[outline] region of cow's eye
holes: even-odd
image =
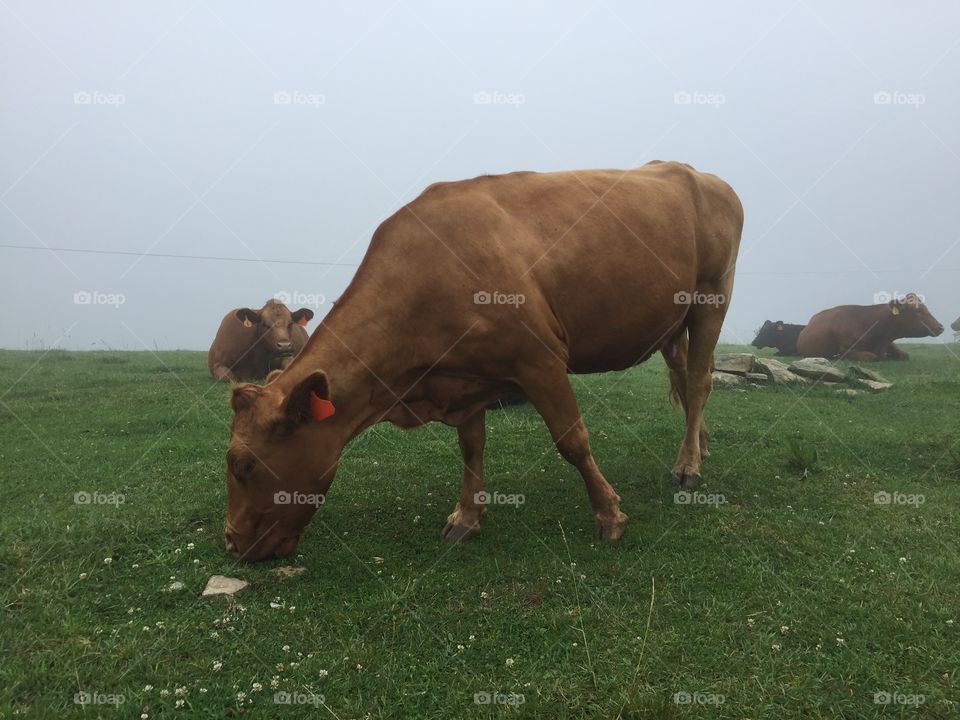
[[[243,480],[249,477],[256,467],[256,458],[239,456],[235,458],[231,463],[231,469],[234,476],[239,480]]]

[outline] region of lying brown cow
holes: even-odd
[[[290,554],[331,484],[345,443],[366,428],[384,420],[406,428],[437,420],[456,427],[465,468],[459,499],[442,533],[450,541],[477,534],[484,507],[483,464],[485,405],[507,391],[522,389],[543,418],[561,455],[583,475],[599,538],[617,540],[624,531],[627,517],[619,508],[619,497],[596,465],[568,374],[620,370],[641,362],[660,350],[668,364],[672,393],[686,412],[686,431],[672,472],[675,483],[695,487],[708,439],[702,412],[711,388],[711,361],[730,297],[743,220],[742,206],[733,190],[721,180],[681,164],[655,162],[630,171],[602,170],[542,174],[523,172],[436,184],[380,225],[351,284],[291,365],[262,385],[236,386],[230,399],[235,413],[227,459],[226,549],[249,561]]]
[[[903,298],[897,298],[887,303],[869,306],[846,305],[825,310],[813,316],[798,338],[797,347],[803,357],[843,358],[854,361],[907,360],[909,355],[895,344],[894,340],[901,338],[936,337],[943,333],[943,327],[932,315],[917,295],[912,293]]]
[[[208,368],[212,377],[223,382],[242,380],[263,379],[271,370],[286,368],[307,343],[308,337],[305,326],[314,315],[313,311],[303,308],[293,313],[281,302],[271,299],[259,311],[244,307],[230,311],[223,319],[208,354]]]

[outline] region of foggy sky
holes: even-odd
[[[0,244],[297,261],[293,264],[83,254],[0,248],[0,347],[207,349],[224,311],[287,292],[294,307],[313,302],[319,319],[348,283],[376,225],[432,182],[507,171],[637,166],[652,159],[678,159],[725,178],[739,193],[747,213],[734,296],[722,339],[746,343],[765,318],[805,323],[815,311],[838,304],[872,304],[877,294],[918,291],[944,326],[960,315],[960,71],[960,6],[929,2],[629,2],[336,3],[257,3],[208,0],[155,3],[3,0],[0,4]]]

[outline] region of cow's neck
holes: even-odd
[[[386,316],[384,312],[365,314],[347,311],[347,307],[336,307],[319,326],[302,352],[285,372],[282,379],[288,389],[315,370],[323,370],[328,378],[332,400],[336,408],[336,422],[348,440],[367,427],[381,420],[398,401],[398,397],[407,389],[402,382],[409,374],[414,361],[409,353],[410,339],[399,339],[390,332],[390,328],[406,327],[401,319]]]

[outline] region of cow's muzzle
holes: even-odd
[[[246,562],[255,562],[270,558],[283,558],[292,553],[299,543],[300,535],[280,537],[267,536],[252,542],[236,533],[227,530],[225,534],[225,550],[238,560]]]

